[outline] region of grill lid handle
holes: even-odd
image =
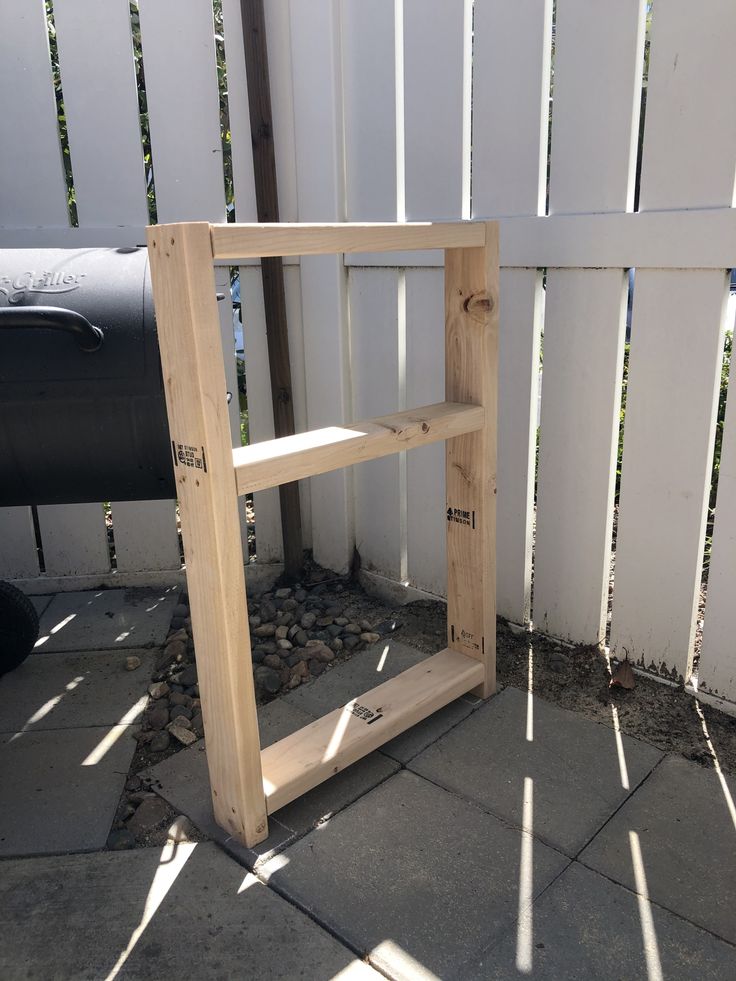
[[[99,350],[104,340],[103,331],[89,322],[83,315],[71,310],[47,306],[29,306],[25,307],[0,307],[0,328],[47,329],[61,330],[74,335],[81,350],[90,353]]]

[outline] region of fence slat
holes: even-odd
[[[54,14],[69,141],[74,175],[75,194],[79,225],[146,225],[148,213],[135,72],[132,50],[129,0],[117,0],[103,5],[93,0],[55,0]]]
[[[548,270],[538,485],[534,585],[534,622],[546,632],[577,642],[595,644],[604,639],[609,585],[614,486],[625,325],[625,279],[623,270],[552,270]],[[636,154],[644,42],[645,0],[626,0],[618,6],[615,20],[600,17],[600,7],[585,0],[570,0],[559,8],[557,21],[549,213],[624,211],[633,205]]]
[[[448,3],[444,0],[404,0],[404,127],[406,220],[448,219],[463,217],[464,182],[470,178],[465,173],[465,162],[469,157],[470,132],[464,118],[466,103],[466,46],[464,10],[470,5],[464,0]]]
[[[0,91],[8,94],[3,109],[5,137],[0,140],[0,225],[12,227],[47,225],[68,226],[67,193],[61,155],[44,2],[38,1],[4,7],[0,39]],[[38,562],[30,508],[2,508],[0,512],[0,540],[3,544],[0,556],[0,575],[12,578],[38,575]]]
[[[140,21],[150,127],[158,222],[207,220],[223,221],[225,212],[224,187],[212,5],[208,0],[139,0]]]
[[[414,450],[407,455],[407,577],[412,584],[438,595],[447,595],[445,445],[438,444]],[[440,269],[407,269],[405,274],[406,306],[406,403],[408,408],[444,401],[445,387],[444,359],[438,356],[444,345],[444,276]]]
[[[19,578],[35,578],[39,573],[39,565],[34,532],[31,509],[23,507],[0,508],[0,578],[14,579]]]
[[[0,143],[0,224],[11,227],[46,225],[68,226],[69,222],[66,187],[60,148],[56,106],[52,80],[44,0],[29,0],[23,4],[4,4],[0,45],[0,89],[5,95],[3,102],[3,119],[4,135]]]
[[[548,273],[544,341],[544,357],[537,507],[537,528],[534,573],[534,624],[545,632],[580,643],[596,644],[604,638],[609,584],[616,452],[618,437],[626,305],[626,275],[622,269],[598,270],[558,270]]]
[[[536,215],[545,211],[552,13],[552,0],[527,0],[511,4],[503,0],[476,0],[474,9],[473,78],[472,216]],[[534,490],[534,463],[539,373],[539,348],[543,307],[541,276],[535,269],[502,270],[500,295],[497,544],[497,607],[499,614],[522,624],[530,617]],[[514,98],[498,98],[509,86],[512,79]],[[505,233],[501,230],[501,254]]]
[[[689,677],[692,663],[696,608],[699,594],[719,376],[721,364],[727,277],[717,271],[659,271],[646,269],[638,272],[634,297],[630,375],[628,389],[611,638],[612,649],[675,676]],[[686,0],[670,0],[653,14],[649,79],[640,197],[641,209],[732,205],[736,164],[736,126],[731,115],[725,118],[714,92],[734,90],[736,70],[729,41],[736,29],[736,8],[726,0],[712,0],[700,6],[696,18]],[[651,575],[651,556],[657,557],[657,575]]]
[[[722,442],[716,506],[700,662],[698,669],[698,688],[736,702],[736,655],[733,636],[733,616],[734,584],[736,580],[736,374],[731,374]],[[734,325],[732,321],[726,326],[733,331]]]
[[[366,419],[399,410],[398,315],[398,271],[390,269],[352,269],[349,278],[351,353],[353,364],[353,418]],[[356,465],[353,469],[356,546],[361,556],[361,569],[375,572],[393,579],[400,579],[402,568],[402,540],[400,494],[400,462],[398,454],[390,457]]]
[[[309,4],[291,4],[290,20],[299,221],[344,221],[343,154],[339,19],[336,5],[328,0],[317,0]],[[349,379],[347,373],[347,323],[346,272],[340,256],[305,256],[300,264],[308,423],[310,430],[346,421],[349,410]],[[349,516],[346,474],[340,471],[311,479],[313,553],[317,562],[340,573],[347,571],[352,560],[353,540]]]
[[[126,0],[118,0],[104,7],[90,0],[56,0],[54,12],[70,149],[74,170],[75,199],[80,227],[147,224],[148,212],[130,24],[130,8]],[[167,502],[112,502],[117,568],[121,571],[162,570],[178,569],[180,562],[173,501]],[[54,531],[54,553],[73,552],[82,534],[93,543],[81,546],[88,555],[93,555],[105,517],[99,504],[84,508],[74,507],[62,518],[62,508],[56,511],[59,527]],[[61,541],[62,527],[75,537],[63,550]],[[91,86],[90,76],[105,82]],[[46,523],[52,521],[52,511],[46,512]]]
[[[38,507],[38,514],[46,576],[77,576],[109,572],[111,568],[103,505],[76,504],[61,507],[53,506]],[[100,518],[95,514],[95,510],[99,511]]]

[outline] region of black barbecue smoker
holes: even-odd
[[[0,250],[0,507],[126,500],[175,498],[172,460],[146,248],[91,249],[69,250]],[[0,674],[15,667],[29,654],[38,635],[38,620],[31,602],[9,583],[0,583]]]

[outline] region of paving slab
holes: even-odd
[[[32,603],[39,617],[48,606],[53,598],[53,594],[48,595],[30,596],[28,597]]]
[[[724,778],[726,791],[715,771],[669,755],[582,853],[579,860],[632,889],[641,891],[644,882],[651,900],[736,944],[736,822],[733,801],[736,796],[736,778]],[[731,977],[736,977],[736,955],[734,951],[733,970]]]
[[[39,637],[35,649],[35,653],[78,652],[160,646],[167,635],[173,609],[177,603],[180,591],[179,587],[166,587],[159,589],[120,589],[62,593],[56,595],[41,616]]]
[[[5,981],[62,978],[72,981],[98,981],[103,978],[151,981],[174,978],[230,979],[322,981],[336,977],[350,981],[380,981],[374,972],[328,934],[208,842],[93,855],[63,856],[4,862],[0,884],[0,976]]]
[[[315,718],[319,718],[356,697],[374,688],[429,656],[414,648],[391,639],[386,639],[359,652],[313,681],[302,686],[285,696],[284,700]]]
[[[24,732],[0,737],[0,786],[2,790],[2,806],[0,810],[0,856],[17,856],[69,851],[87,851],[104,847],[124,785],[135,747],[131,726],[113,726]]]
[[[574,857],[627,798],[631,788],[635,788],[661,759],[663,754],[650,745],[625,736],[620,736],[623,758],[619,757],[617,735],[613,730],[533,697],[531,706],[526,693],[508,687],[409,763],[410,769],[464,797],[474,801],[515,826],[522,826],[525,780],[531,781],[532,803],[531,822],[535,836]],[[622,771],[622,758],[625,763],[625,777]]]
[[[262,871],[270,885],[303,908],[354,949],[365,953],[374,966],[391,978],[448,977],[475,952],[479,955],[515,923],[519,902],[520,877],[525,894],[538,895],[570,862],[560,853],[515,830],[479,808],[403,770],[264,865]],[[533,884],[526,879],[533,867]]]
[[[401,763],[406,764],[421,752],[468,716],[482,704],[482,700],[469,695],[458,699],[428,717],[381,747],[380,752]]]
[[[288,843],[351,803],[397,770],[398,764],[375,752],[269,817],[269,838],[253,849],[248,849],[230,837],[214,820],[204,739],[173,755],[147,772],[154,781],[154,790],[181,812],[187,815],[204,834],[223,845],[233,857],[250,868],[256,867]],[[259,710],[259,725],[262,747],[266,747],[309,723],[312,718],[280,698]]]
[[[104,726],[137,721],[145,708],[147,691],[154,665],[154,656],[151,651],[139,650],[135,652],[142,664],[134,671],[126,671],[125,660],[131,652],[97,652],[82,654],[59,654],[52,657],[30,657],[16,669],[0,677],[0,732],[13,733],[26,729],[40,730],[90,726]]]
[[[734,948],[667,911],[643,901],[633,893],[574,862],[536,902],[526,930],[509,932],[504,939],[478,959],[465,964],[455,976],[460,981],[481,978],[485,981],[501,981],[526,975],[538,981],[591,981],[620,981],[624,979],[665,978],[669,981],[733,981],[736,956]]]

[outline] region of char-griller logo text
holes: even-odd
[[[0,292],[6,296],[9,304],[19,304],[27,294],[58,294],[71,292],[79,288],[82,280],[86,274],[67,271],[60,271],[52,272],[48,271],[38,272],[29,270],[12,277],[0,274]]]

